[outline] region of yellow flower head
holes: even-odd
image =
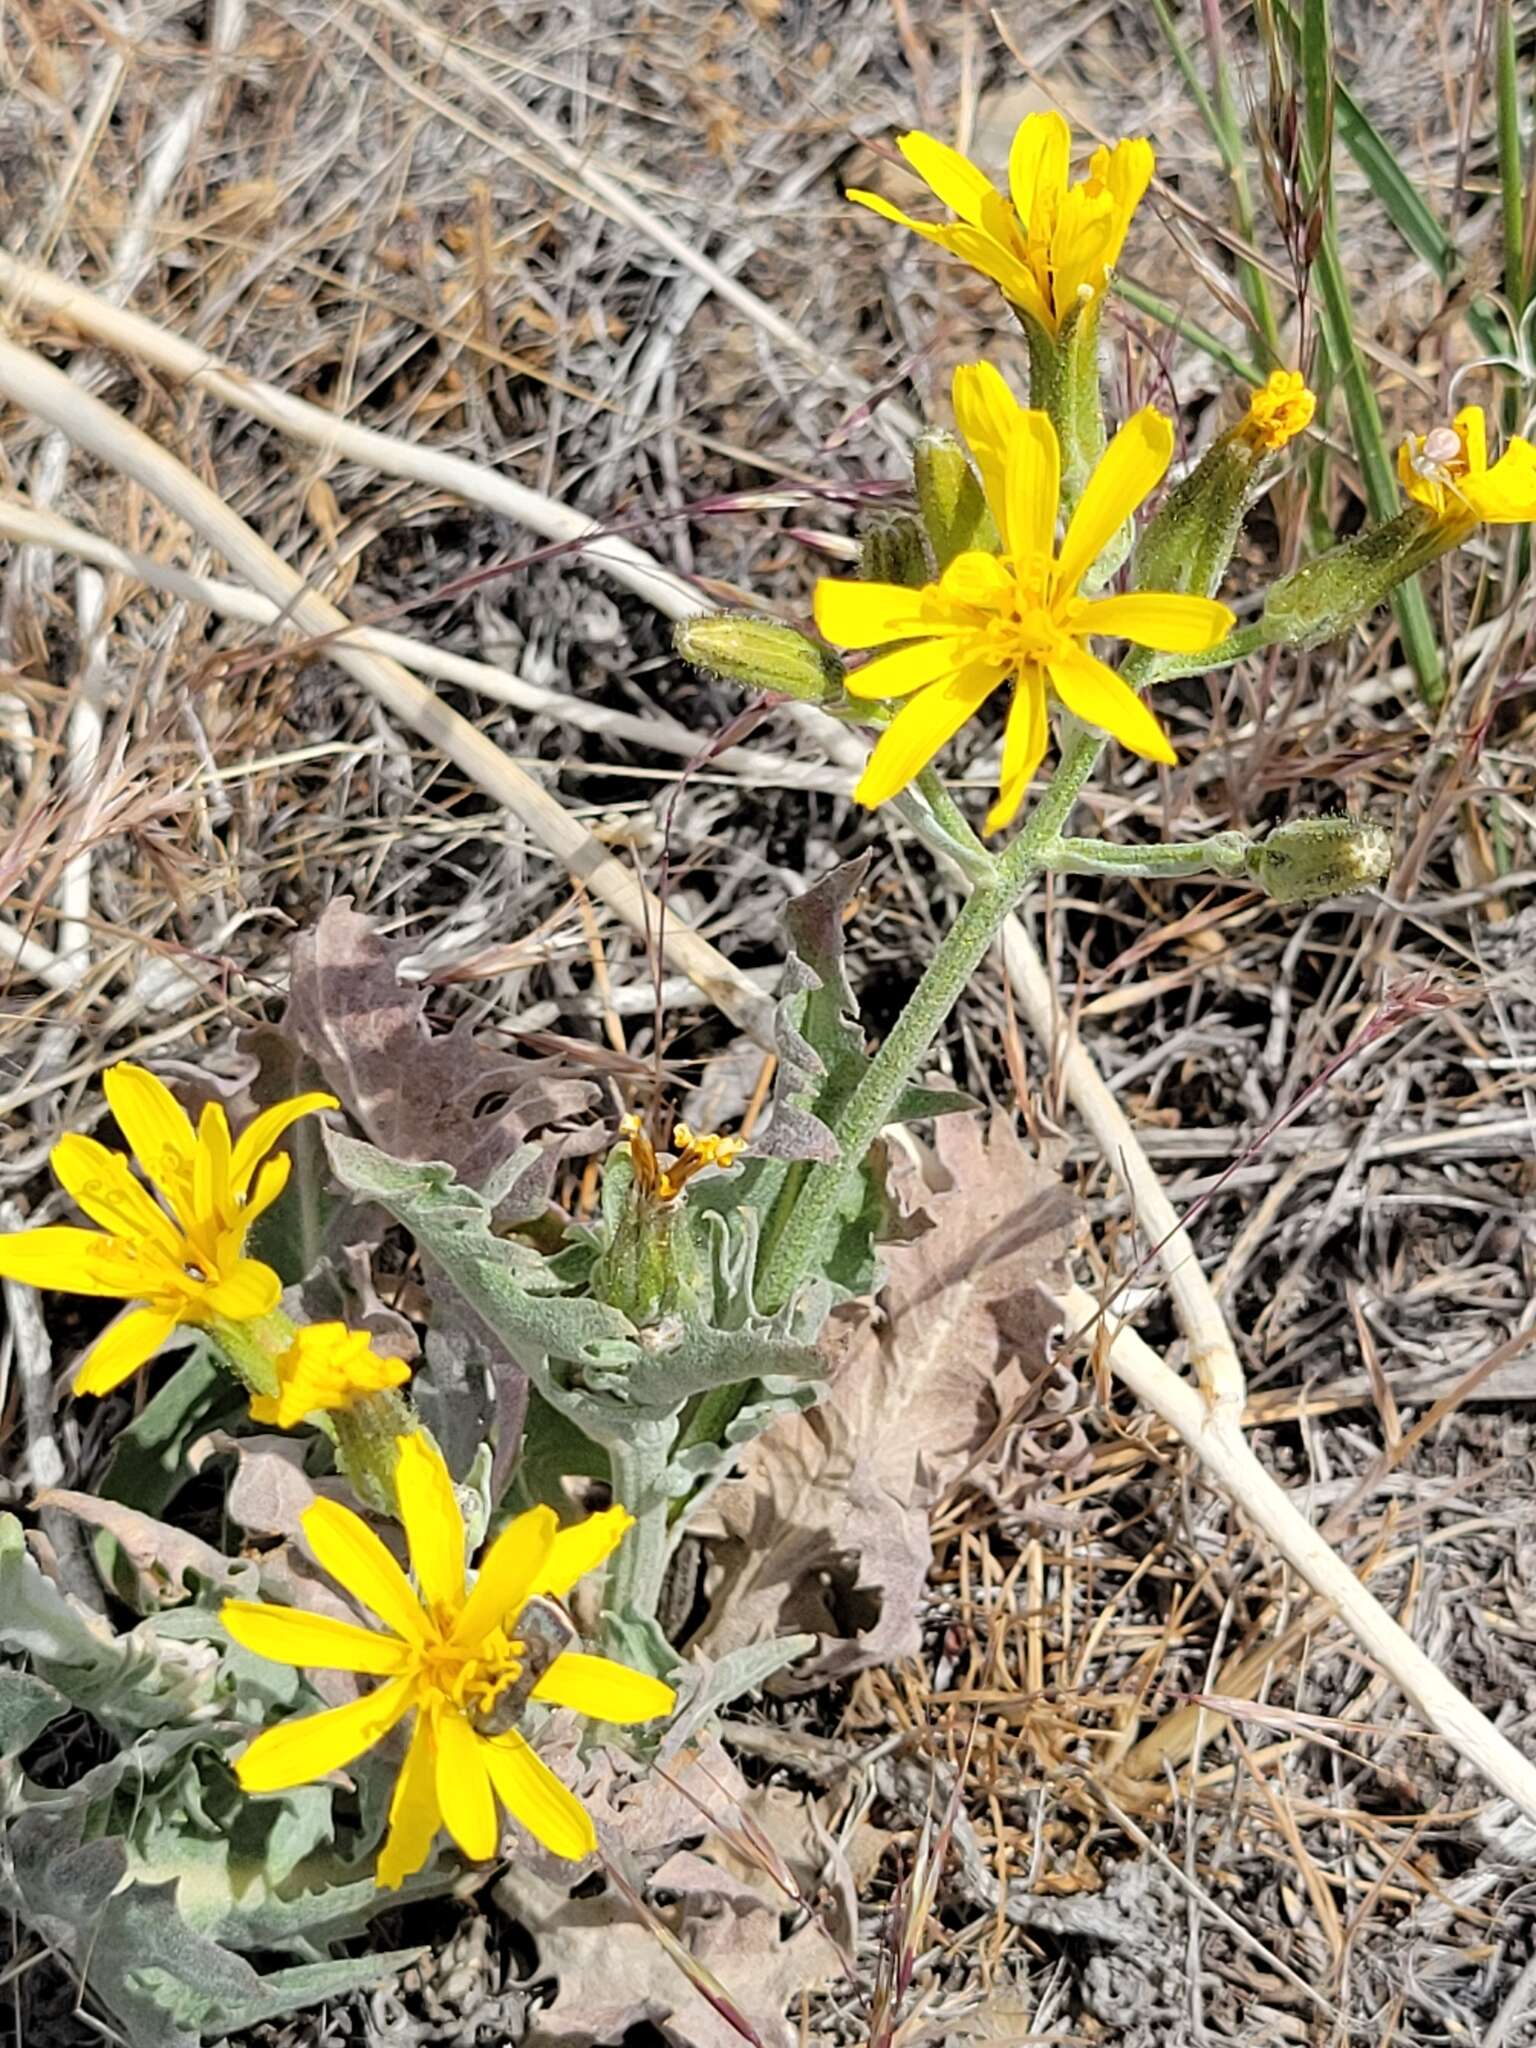
[[[81,1134],[62,1137],[49,1156],[55,1176],[99,1230],[53,1225],[0,1236],[0,1277],[70,1293],[122,1299],[134,1305],[93,1344],[76,1371],[74,1391],[99,1396],[119,1384],[152,1356],[178,1324],[258,1319],[276,1307],[281,1283],[269,1266],[242,1255],[249,1228],[283,1191],[291,1168],[288,1156],[265,1157],[290,1126],[305,1114],[338,1106],[329,1094],[309,1093],[277,1104],[255,1117],[235,1141],[221,1104],[207,1104],[196,1129],[168,1089],[147,1070],[126,1062],[107,1069],[102,1083],[115,1119],[160,1201],[133,1175],[124,1156]]]
[[[989,832],[1012,821],[1047,747],[1047,690],[1071,712],[1144,756],[1171,763],[1176,758],[1158,723],[1134,690],[1087,649],[1090,637],[1120,637],[1163,651],[1203,653],[1230,632],[1235,617],[1226,606],[1203,597],[1147,592],[1085,599],[1078,588],[1096,560],[1162,477],[1172,454],[1172,428],[1154,409],[1140,411],[1115,435],[1088,481],[1056,550],[1061,465],[1057,438],[1048,414],[1019,407],[996,369],[981,363],[955,371],[954,407],[1004,546],[1000,556],[972,550],[956,556],[937,581],[921,588],[822,579],[813,600],[817,625],[828,640],[841,647],[889,649],[846,678],[849,694],[866,699],[910,698],[881,736],[854,794],[871,807],[899,794],[999,686],[1011,681],[1014,694],[1005,733],[999,798],[986,819]]]
[[[374,1353],[368,1331],[350,1331],[343,1322],[327,1322],[299,1327],[291,1345],[274,1361],[279,1385],[275,1396],[254,1394],[249,1405],[252,1420],[286,1429],[294,1428],[312,1413],[347,1410],[363,1397],[403,1384],[411,1375],[406,1361]]]
[[[1145,139],[1121,140],[1113,149],[1095,148],[1085,180],[1070,183],[1071,132],[1060,113],[1031,114],[1021,122],[1010,150],[1008,199],[969,161],[931,136],[916,131],[898,138],[902,154],[935,196],[959,217],[955,223],[938,225],[912,219],[875,192],[849,190],[848,197],[949,250],[998,284],[1009,301],[1054,336],[1074,312],[1101,293],[1120,254],[1133,213],[1147,189],[1155,166],[1152,148]]]
[[[746,1148],[743,1139],[709,1133],[696,1134],[683,1122],[673,1124],[671,1147],[674,1156],[672,1165],[663,1168],[643,1119],[636,1113],[626,1114],[620,1122],[620,1133],[629,1143],[636,1181],[642,1193],[663,1204],[674,1201],[689,1179],[706,1167],[733,1168]]]
[[[1525,523],[1536,519],[1536,447],[1521,437],[1513,438],[1495,463],[1488,464],[1486,421],[1481,406],[1462,408],[1450,426],[1434,428],[1428,435],[1408,435],[1399,452],[1399,475],[1407,495],[1445,525],[1470,528],[1477,523]]]
[[[558,1600],[614,1550],[633,1520],[617,1506],[564,1530],[551,1507],[537,1507],[515,1518],[489,1548],[471,1585],[465,1572],[465,1525],[443,1457],[425,1434],[400,1439],[395,1481],[416,1589],[376,1534],[354,1513],[330,1499],[316,1502],[301,1518],[305,1540],[319,1563],[383,1624],[378,1630],[299,1610],[242,1600],[226,1603],[220,1614],[227,1632],[246,1649],[281,1663],[379,1676],[387,1682],[347,1705],[280,1723],[254,1738],[235,1764],[240,1784],[250,1793],[282,1791],[342,1768],[381,1740],[414,1708],[416,1721],[395,1788],[377,1874],[380,1885],[394,1888],[424,1864],[443,1825],[469,1859],[488,1862],[498,1846],[497,1800],[551,1852],[576,1861],[597,1846],[591,1817],[515,1729],[486,1725],[519,1696],[526,1649],[516,1630],[524,1606],[536,1596]],[[525,1696],[619,1725],[667,1715],[676,1702],[671,1686],[603,1657],[563,1649],[537,1677]]]
[[[1276,370],[1264,386],[1252,393],[1246,414],[1236,430],[1239,437],[1255,450],[1265,453],[1275,453],[1307,428],[1315,414],[1316,400],[1299,371]]]

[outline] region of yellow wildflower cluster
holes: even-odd
[[[1146,139],[1124,140],[1091,153],[1087,177],[1073,184],[1070,177],[1071,132],[1061,114],[1032,114],[1019,125],[1009,154],[1009,195],[1005,198],[981,170],[946,145],[920,131],[900,136],[898,146],[918,176],[959,219],[950,225],[916,221],[878,194],[854,188],[846,196],[956,254],[999,286],[1010,303],[1056,338],[1070,317],[1100,296],[1123,247],[1130,221],[1152,178],[1155,155]]]
[[[1437,521],[1452,529],[1470,529],[1480,523],[1526,523],[1536,518],[1536,447],[1522,437],[1513,437],[1498,460],[1489,464],[1486,422],[1481,406],[1462,408],[1450,426],[1439,426],[1426,435],[1409,435],[1399,452],[1399,477],[1409,499],[1430,511]]]
[[[616,1507],[562,1530],[552,1508],[538,1507],[515,1518],[492,1544],[471,1583],[465,1569],[466,1528],[442,1454],[423,1433],[401,1439],[394,1479],[416,1587],[367,1523],[336,1501],[318,1501],[302,1516],[303,1537],[319,1564],[382,1624],[376,1629],[278,1605],[231,1600],[220,1611],[227,1632],[247,1649],[281,1663],[380,1677],[386,1682],[347,1704],[281,1723],[256,1736],[236,1762],[238,1781],[250,1794],[282,1791],[340,1769],[383,1740],[408,1713],[416,1719],[393,1795],[377,1881],[392,1889],[422,1867],[442,1826],[471,1860],[488,1861],[498,1852],[497,1802],[555,1855],[575,1860],[593,1851],[597,1840],[588,1812],[514,1727],[500,1727],[498,1710],[527,1698],[615,1724],[631,1724],[669,1714],[676,1700],[670,1685],[601,1656],[564,1649],[540,1672],[527,1671],[518,1617],[535,1598],[558,1600],[614,1551],[633,1519]]]
[[[999,795],[986,820],[989,832],[1012,822],[1047,747],[1047,696],[1144,756],[1171,763],[1175,756],[1159,724],[1134,690],[1084,644],[1093,637],[1120,638],[1165,651],[1201,652],[1228,634],[1235,619],[1229,608],[1205,597],[1152,592],[1088,598],[1080,588],[1102,553],[1162,478],[1174,447],[1171,425],[1148,407],[1118,431],[1086,485],[1057,548],[1061,454],[1049,415],[1019,406],[996,368],[978,363],[955,371],[953,405],[1002,542],[1002,553],[966,551],[922,589],[870,582],[820,581],[813,598],[817,625],[828,640],[847,649],[887,649],[845,680],[850,695],[871,699],[912,698],[882,734],[854,794],[872,807],[899,793],[1001,685],[1012,684]]]
[[[1276,453],[1310,425],[1316,410],[1316,399],[1299,371],[1279,370],[1271,375],[1265,385],[1252,394],[1244,417],[1236,430],[1240,438],[1252,448],[1265,453]]]
[[[342,1322],[326,1322],[298,1327],[291,1344],[276,1357],[277,1392],[272,1395],[253,1395],[249,1408],[253,1421],[293,1429],[310,1414],[346,1412],[365,1396],[404,1384],[411,1375],[405,1360],[376,1354],[367,1331],[352,1331]]]
[[[0,1236],[0,1277],[76,1294],[121,1299],[133,1305],[91,1346],[75,1372],[76,1393],[99,1395],[111,1390],[153,1356],[178,1325],[252,1321],[275,1309],[282,1285],[269,1266],[243,1255],[249,1230],[287,1185],[289,1157],[266,1157],[291,1125],[307,1114],[338,1106],[330,1094],[307,1092],[256,1115],[235,1141],[222,1105],[208,1103],[196,1128],[165,1085],[143,1068],[124,1062],[107,1070],[102,1083],[113,1114],[153,1192],[135,1177],[124,1156],[83,1135],[65,1135],[49,1154],[53,1172],[98,1230],[60,1224]]]

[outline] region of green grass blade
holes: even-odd
[[[1255,237],[1255,214],[1247,178],[1242,129],[1236,118],[1235,102],[1222,52],[1212,49],[1212,63],[1218,86],[1215,100],[1208,92],[1181,37],[1166,0],[1150,0],[1160,28],[1204,124],[1218,150],[1232,190],[1235,227],[1241,240],[1252,247]],[[1271,363],[1278,366],[1282,359],[1276,318],[1267,280],[1257,266],[1239,254],[1237,264],[1239,286]]]
[[[1361,170],[1378,201],[1408,246],[1428,265],[1442,284],[1450,285],[1461,276],[1461,252],[1374,123],[1335,73],[1333,89],[1336,135]],[[1467,315],[1481,348],[1493,354],[1509,347],[1499,322],[1484,308],[1474,304]],[[1287,0],[1274,0],[1276,15],[1288,33],[1294,49],[1300,45],[1301,27]]]
[[[1303,165],[1322,220],[1314,272],[1319,288],[1324,336],[1344,394],[1369,512],[1379,523],[1399,510],[1396,481],[1372,382],[1356,339],[1349,291],[1337,236],[1331,177],[1331,154],[1336,93],[1333,75],[1333,39],[1329,0],[1307,0],[1302,25],[1301,69],[1306,95]],[[1429,608],[1417,578],[1398,587],[1393,602],[1404,647],[1425,703],[1437,706],[1444,693],[1443,669]]]
[[[1504,288],[1518,321],[1528,300],[1525,267],[1524,185],[1519,112],[1520,87],[1512,0],[1498,0],[1495,28],[1498,154],[1501,186],[1504,257]]]

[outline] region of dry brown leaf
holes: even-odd
[[[397,1160],[446,1161],[466,1185],[482,1189],[499,1166],[531,1137],[540,1140],[540,1158],[503,1196],[497,1212],[507,1222],[537,1215],[547,1200],[560,1159],[592,1150],[605,1139],[603,1129],[589,1120],[597,1090],[558,1060],[533,1060],[481,1044],[464,1020],[437,1036],[428,1027],[425,989],[401,983],[397,964],[411,947],[387,944],[345,896],[329,903],[314,929],[295,940],[286,1023],[370,1141]]]
[[[144,1615],[186,1601],[193,1592],[188,1576],[225,1591],[240,1590],[249,1576],[248,1569],[196,1536],[117,1501],[63,1489],[45,1489],[36,1495],[36,1506],[62,1511],[113,1536],[135,1577],[134,1604]]]
[[[917,1611],[930,1560],[928,1512],[1047,1376],[1047,1345],[1056,1314],[1042,1289],[1058,1283],[1074,1204],[1055,1172],[1036,1159],[1006,1121],[953,1116],[935,1126],[945,1191],[923,1197],[935,1223],[930,1233],[885,1252],[888,1278],[875,1311],[854,1303],[835,1314],[823,1343],[829,1379],[819,1406],[783,1419],[744,1450],[739,1475],[714,1494],[700,1523],[713,1536],[707,1617],[696,1644],[712,1658],[766,1637],[807,1629],[825,1638],[814,1675],[825,1677],[911,1654],[918,1648]]]
[[[532,1984],[553,1980],[556,1995],[536,2017],[531,2035],[546,2048],[593,2048],[623,2039],[628,2029],[648,2023],[679,2048],[742,2048],[742,2035],[693,1985],[651,1926],[611,1882],[599,1893],[572,1898],[567,1891],[519,1869],[497,1888],[498,1900],[528,1932],[539,1950]],[[755,1891],[694,1852],[675,1853],[654,1875],[649,1890],[670,1900],[651,1909],[670,1935],[715,1979],[767,2048],[794,2048],[799,2033],[784,2017],[785,2008],[803,1992],[842,1976],[836,1949],[812,1920],[783,1937],[779,1907],[766,1905]]]

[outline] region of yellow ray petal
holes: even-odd
[[[70,1134],[60,1139],[50,1151],[50,1166],[59,1181],[84,1213],[110,1233],[129,1240],[141,1238],[158,1247],[178,1266],[183,1260],[183,1242],[180,1232],[130,1170],[124,1157],[84,1135]]]
[[[314,1091],[280,1102],[260,1113],[245,1126],[233,1148],[230,1171],[231,1184],[236,1197],[247,1194],[256,1167],[292,1125],[308,1114],[339,1108],[338,1100],[329,1093]]]
[[[500,1534],[483,1560],[471,1591],[452,1630],[451,1639],[457,1645],[473,1645],[517,1614],[530,1596],[534,1583],[547,1563],[559,1524],[554,1509],[541,1505],[516,1517]]]
[[[625,1726],[670,1715],[676,1703],[675,1690],[665,1682],[602,1656],[568,1650],[557,1657],[534,1686],[532,1698],[572,1710],[595,1719]]]
[[[475,1862],[487,1862],[496,1855],[499,1831],[486,1754],[490,1746],[455,1709],[446,1707],[434,1717],[436,1798],[446,1827],[466,1857]]]
[[[484,1744],[485,1761],[497,1794],[505,1808],[535,1839],[554,1854],[573,1862],[595,1851],[597,1840],[591,1818],[579,1801],[532,1750],[524,1738],[513,1731]]]
[[[1114,436],[1093,472],[1073,513],[1057,566],[1055,587],[1059,598],[1073,594],[1087,571],[1164,475],[1171,457],[1174,436],[1169,421],[1149,406],[1136,414]]]
[[[1059,201],[1066,187],[1070,162],[1071,138],[1069,125],[1061,114],[1051,111],[1027,115],[1019,124],[1010,149],[1009,180],[1014,210],[1027,233],[1034,217],[1038,200],[1048,207]]]
[[[879,655],[845,678],[845,687],[850,695],[861,700],[885,700],[905,696],[934,683],[960,665],[954,634],[928,639]]]
[[[1453,429],[1461,440],[1469,473],[1475,476],[1487,468],[1487,435],[1485,414],[1481,406],[1473,405],[1461,409],[1452,421]]]
[[[1044,676],[1034,667],[1021,673],[1017,680],[1005,730],[998,797],[988,813],[984,829],[991,834],[1013,822],[1047,747],[1049,734]]]
[[[1064,198],[1051,243],[1053,296],[1058,319],[1063,320],[1084,297],[1099,292],[1105,283],[1110,251],[1115,239],[1117,225],[1113,200],[1105,189],[1095,193],[1080,185],[1071,189]]]
[[[1047,665],[1052,685],[1066,708],[1088,724],[1110,734],[1135,753],[1172,765],[1178,758],[1156,719],[1136,693],[1113,671],[1082,648],[1064,641],[1060,651],[1052,654]]]
[[[281,1281],[276,1272],[262,1262],[251,1259],[239,1259],[205,1290],[202,1299],[208,1309],[233,1321],[250,1320],[267,1314],[276,1307],[281,1294]]]
[[[243,1207],[234,1212],[243,1238],[254,1223],[281,1195],[289,1179],[292,1162],[289,1154],[282,1154],[261,1164],[255,1175],[254,1184]]]
[[[412,1648],[396,1636],[378,1633],[332,1617],[259,1602],[227,1601],[220,1610],[220,1619],[228,1634],[249,1651],[273,1661],[293,1665],[384,1676],[399,1674],[414,1660]]]
[[[943,232],[943,244],[951,252],[998,285],[1007,299],[1049,328],[1054,326],[1053,313],[1035,272],[1024,258],[986,233],[962,224]]]
[[[116,1319],[86,1352],[76,1369],[72,1386],[74,1394],[101,1396],[123,1382],[156,1354],[178,1324],[175,1313],[152,1307],[137,1307]]]
[[[233,1204],[230,1185],[231,1136],[227,1117],[221,1104],[210,1102],[204,1105],[199,1121],[194,1167],[194,1208],[198,1220],[212,1219],[224,1225],[233,1220]]]
[[[380,1741],[403,1716],[410,1704],[415,1680],[407,1674],[341,1707],[281,1723],[258,1736],[234,1762],[238,1782],[247,1793],[280,1791],[322,1777],[350,1762]]]
[[[190,1119],[166,1086],[156,1076],[135,1064],[124,1062],[107,1069],[103,1076],[103,1088],[115,1119],[146,1176],[160,1189],[183,1222],[190,1218],[196,1141]]]
[[[971,453],[980,476],[987,505],[1000,532],[1005,531],[1007,450],[1018,429],[1022,409],[1000,372],[991,363],[957,365],[952,380],[952,403],[957,425]]]
[[[925,620],[922,592],[900,585],[821,578],[813,595],[813,613],[818,630],[833,645],[859,651],[915,637],[929,630]]]
[[[436,1761],[431,1719],[419,1710],[409,1747],[391,1799],[388,1834],[377,1861],[376,1879],[381,1888],[394,1889],[426,1863],[442,1820],[436,1792]]]
[[[39,1288],[109,1298],[131,1298],[141,1290],[142,1274],[102,1232],[59,1224],[0,1234],[0,1276]]]
[[[865,207],[886,219],[941,244],[951,231],[948,226],[921,221],[907,214],[882,195],[860,188],[850,188],[845,191],[846,199]]]
[[[320,1566],[393,1632],[415,1646],[427,1639],[428,1621],[401,1568],[380,1539],[359,1516],[337,1502],[321,1499],[305,1511],[300,1521],[304,1538]]]
[[[997,556],[983,550],[969,549],[957,554],[944,569],[933,605],[934,610],[945,609],[952,625],[962,624],[967,628],[983,627],[994,613],[1012,611],[1018,600],[1018,581],[1009,567]]]
[[[1508,524],[1536,521],[1536,449],[1527,441],[1518,438],[1511,441],[1496,463],[1481,472],[1471,471],[1461,486],[1462,494],[1479,519],[1493,523]]]
[[[1032,561],[1053,555],[1060,493],[1060,451],[1055,429],[1044,411],[1022,411],[1007,450],[1005,490],[1005,515],[1001,525],[1007,551],[1023,573]]]
[[[617,1505],[557,1531],[542,1565],[529,1588],[529,1596],[541,1595],[563,1601],[577,1582],[607,1560],[633,1523],[633,1516]]]
[[[1001,197],[984,173],[953,149],[919,130],[898,137],[898,147],[914,170],[937,198],[961,219],[977,227],[983,225],[985,199]]]
[[[1142,646],[1169,652],[1203,652],[1217,645],[1235,626],[1235,614],[1221,603],[1194,596],[1145,592],[1089,600],[1071,617],[1071,633],[1124,638]]]
[[[1109,188],[1115,207],[1115,230],[1107,255],[1107,263],[1111,269],[1118,263],[1131,218],[1150,185],[1155,167],[1155,156],[1150,142],[1143,138],[1129,138],[1120,140],[1100,163],[1101,152],[1095,152],[1093,169]]]
[[[974,664],[929,687],[907,703],[879,739],[854,793],[856,801],[872,808],[898,794],[947,743],[1003,679],[1003,672],[991,665]]]
[[[395,1473],[401,1519],[404,1524],[412,1566],[425,1608],[446,1628],[465,1601],[465,1524],[441,1450],[419,1429],[399,1442]]]

